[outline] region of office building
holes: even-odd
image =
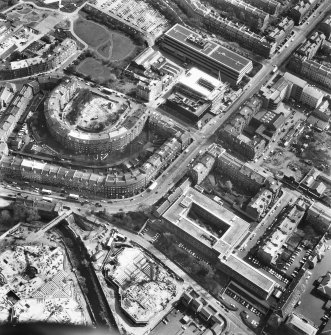
[[[168,98],[166,104],[174,112],[184,116],[189,120],[197,124],[200,129],[202,120],[207,113],[215,115],[220,113],[224,95],[227,88],[227,84],[223,83],[219,80],[196,68],[193,68],[179,78],[177,83],[174,87],[172,93]]]
[[[186,193],[179,197],[163,215],[166,222],[166,228],[185,240],[195,248],[201,251],[207,257],[211,259],[224,258],[231,254],[232,250],[241,242],[248,232],[249,224],[231,212],[221,205],[192,188],[189,188]],[[200,225],[194,218],[196,217],[200,218]]]
[[[268,83],[260,89],[260,93],[262,97],[263,103],[263,108],[270,110],[275,110],[279,107],[283,100],[286,100],[288,97],[288,83],[285,78],[281,77],[275,82]]]
[[[309,106],[309,107],[316,108],[321,104],[324,97],[324,93],[318,89],[314,87],[309,85],[306,81],[290,73],[286,72],[283,77],[289,82],[289,97],[290,97]]]
[[[261,299],[267,299],[271,295],[275,288],[276,282],[265,274],[249,264],[235,254],[231,254],[227,259],[222,259],[219,265],[219,269],[227,274],[237,282],[255,295]]]
[[[163,48],[184,61],[188,61],[192,62],[206,70],[217,78],[221,78],[222,82],[228,82],[233,85],[238,84],[246,74],[252,70],[253,66],[251,61],[221,46],[214,42],[206,36],[202,36],[183,26],[178,24],[177,24],[164,34],[161,43],[162,48]]]
[[[225,92],[227,88],[227,85],[221,81],[215,78],[196,68],[191,68],[188,72],[184,74],[179,78],[177,83],[174,88],[174,91],[182,93],[187,96],[195,99],[198,101],[204,101],[210,104],[209,111],[213,114],[218,114],[222,101]]]
[[[160,80],[153,80],[147,79],[145,80],[140,80],[137,85],[136,88],[136,96],[140,98],[147,101],[154,101],[161,94],[162,90],[162,81]]]

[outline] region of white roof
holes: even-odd
[[[286,323],[288,325],[291,327],[293,327],[298,330],[299,330],[301,334],[311,335],[315,335],[317,333],[317,329],[310,324],[306,321],[303,320],[297,316],[293,314],[288,318],[288,319]]]
[[[318,89],[312,86],[308,85],[304,87],[303,92],[308,95],[315,97],[318,100],[322,99],[324,97],[324,93]]]
[[[31,160],[23,159],[21,166],[24,167],[34,168],[39,169],[43,169],[45,167],[46,163],[43,163],[35,160]]]
[[[211,94],[219,87],[224,85],[221,81],[216,78],[211,76],[204,72],[194,67],[193,68],[192,68],[188,72],[183,74],[179,79],[178,83],[186,86],[202,95],[202,96],[206,98],[210,98]],[[213,86],[215,88],[211,91],[209,90],[197,82],[200,80],[203,80],[207,82]]]

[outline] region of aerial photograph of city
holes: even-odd
[[[0,0],[0,335],[97,334],[124,335],[331,335],[331,0]]]

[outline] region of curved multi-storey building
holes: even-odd
[[[21,180],[19,179],[28,180],[44,185],[51,185],[59,187],[65,187],[77,193],[98,194],[110,198],[117,198],[130,197],[144,190],[160,171],[166,167],[176,156],[183,149],[181,144],[176,138],[172,138],[167,141],[139,168],[126,172],[118,172],[106,174],[101,174],[66,168],[55,164],[46,163],[32,159],[27,159],[16,156],[10,156],[4,155],[0,160],[0,176],[8,179]]]
[[[20,78],[30,76],[49,71],[56,68],[62,64],[76,53],[78,49],[76,42],[70,38],[66,38],[54,48],[50,57],[41,58],[32,58],[26,59],[22,61],[15,61],[10,63],[10,67],[5,69],[0,69],[0,78],[3,80],[7,80],[16,78]],[[20,66],[17,66],[17,63],[20,63]]]
[[[100,153],[106,153],[112,151],[118,150],[124,147],[134,140],[142,131],[148,118],[149,112],[145,109],[138,109],[128,113],[130,114],[118,122],[114,126],[105,128],[104,130],[96,133],[86,131],[77,126],[71,125],[65,119],[63,111],[65,107],[73,98],[79,89],[77,80],[74,78],[60,85],[53,90],[48,98],[45,102],[45,116],[47,125],[50,132],[57,142],[61,143],[64,147],[77,153],[91,154]]]
[[[24,117],[24,113],[29,107],[34,97],[39,91],[39,83],[35,80],[24,85],[20,91],[16,92],[10,104],[0,118],[0,178],[11,180],[21,180],[32,181],[41,185],[52,185],[58,187],[64,187],[76,193],[96,194],[110,198],[122,198],[134,196],[145,189],[157,176],[190,142],[190,136],[181,129],[175,127],[168,122],[166,118],[160,117],[154,112],[149,113],[151,120],[143,113],[144,123],[148,120],[152,126],[158,128],[161,133],[166,133],[170,138],[158,149],[140,166],[128,171],[116,172],[104,174],[83,171],[78,169],[64,167],[59,165],[38,160],[33,157],[23,158],[18,155],[9,153],[6,142],[20,119]],[[71,88],[70,84],[65,90],[58,90],[62,92],[55,101],[58,106],[65,104],[67,97],[74,93],[75,83]],[[138,133],[140,124],[138,119],[134,119],[131,124],[126,125],[128,129],[136,128]],[[66,84],[73,83],[74,81],[67,81]]]

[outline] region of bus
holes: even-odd
[[[47,189],[42,189],[41,192],[43,194],[51,195],[52,193],[52,191]]]
[[[46,197],[42,197],[42,200],[46,201],[51,203],[53,200],[52,198]]]
[[[76,194],[69,194],[68,197],[68,199],[78,200],[79,198],[80,197]]]

